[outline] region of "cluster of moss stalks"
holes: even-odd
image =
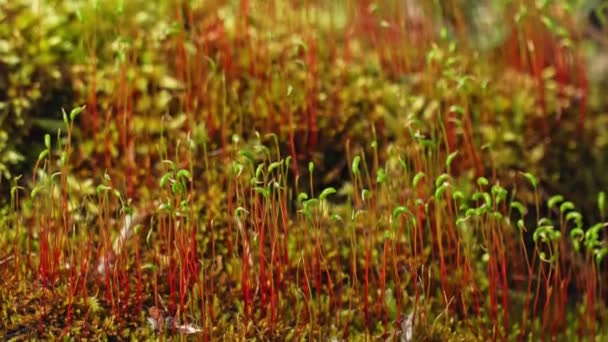
[[[0,335],[7,340],[42,339],[353,340],[448,341],[606,339],[608,250],[604,169],[607,143],[606,105],[598,94],[602,80],[585,69],[601,52],[601,27],[587,28],[585,7],[572,1],[368,1],[95,1],[58,0],[35,3],[0,0],[0,189],[4,202],[0,224]]]

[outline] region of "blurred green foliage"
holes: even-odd
[[[77,33],[72,26],[74,18],[63,1],[53,1],[35,2],[20,0],[2,1],[0,3],[0,179],[15,176],[15,172],[31,165],[37,155],[33,136],[43,131],[54,131],[61,126],[60,109],[72,104],[72,90],[70,78],[70,62],[77,39]]]

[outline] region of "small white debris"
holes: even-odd
[[[401,332],[400,341],[403,342],[409,342],[413,341],[413,320],[414,316],[411,312],[406,318],[401,320],[400,329],[401,327]]]
[[[113,265],[113,255],[119,255],[128,239],[133,235],[134,228],[139,222],[143,220],[144,215],[137,215],[133,216],[129,215],[124,216],[124,221],[119,234],[115,239],[112,246],[112,250],[105,255],[107,256],[101,256],[98,261],[97,270],[98,274],[105,275],[106,269],[105,258],[108,258],[108,268],[112,269]]]
[[[127,240],[130,238],[133,232],[133,220],[130,214],[124,217],[124,222],[122,226],[120,231],[120,235],[115,239],[113,246],[113,250],[118,254],[122,249]]]
[[[200,327],[193,324],[179,324],[173,317],[167,316],[163,316],[162,311],[155,307],[151,307],[147,312],[151,315],[146,318],[148,322],[156,332],[167,329],[171,331],[176,331],[181,334],[186,335],[199,333],[203,331]]]
[[[177,331],[181,333],[182,334],[193,334],[202,332],[203,330],[199,327],[192,324],[187,324],[185,325],[180,325],[176,326]]]
[[[160,326],[159,328],[158,322],[157,320],[151,317],[147,317],[147,320],[155,331],[159,330]]]

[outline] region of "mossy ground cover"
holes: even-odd
[[[3,202],[0,229],[0,336],[8,340],[52,339],[83,340],[396,340],[401,341],[602,340],[608,337],[605,323],[608,315],[606,207],[607,103],[601,92],[608,78],[600,60],[607,51],[603,1],[276,1],[111,0],[87,2],[64,0],[40,2],[0,1],[0,188]]]

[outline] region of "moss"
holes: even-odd
[[[7,37],[0,46],[0,92],[5,117],[0,134],[0,172],[12,177],[20,160],[34,171],[17,183],[0,218],[0,274],[7,286],[0,286],[0,334],[13,339],[101,339],[360,340],[405,339],[411,330],[413,340],[446,341],[601,336],[607,294],[600,281],[606,266],[604,233],[595,197],[581,192],[602,187],[606,177],[581,169],[602,170],[605,126],[600,107],[590,107],[583,137],[578,136],[579,107],[585,103],[573,53],[582,47],[559,8],[532,1],[516,9],[499,0],[490,8],[480,8],[465,0],[449,7],[437,2],[414,6],[409,2],[327,4],[323,3],[190,1],[186,2],[110,1],[87,4],[65,0],[30,7],[21,2],[1,3],[0,29]],[[505,27],[486,39],[477,31],[488,22],[473,20],[475,13],[486,13],[491,23],[504,21]],[[85,110],[61,120],[61,109],[75,103]],[[519,38],[547,48],[523,53]],[[199,333],[185,336],[178,329],[188,324]],[[571,50],[557,49],[568,37]],[[537,57],[534,69],[526,62]]]

